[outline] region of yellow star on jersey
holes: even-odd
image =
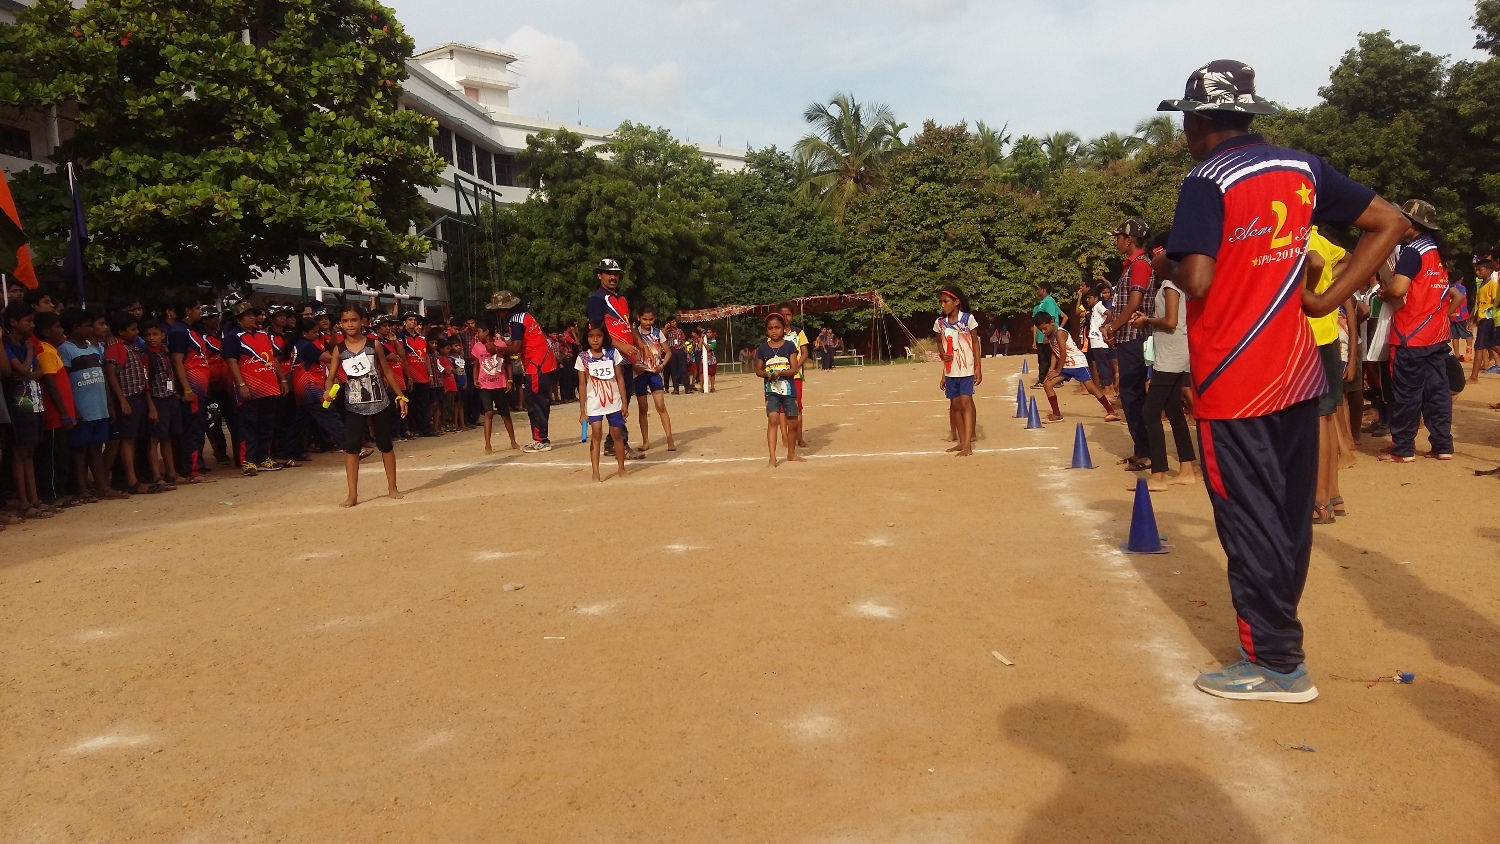
[[[1296,191],[1297,195],[1301,198],[1303,205],[1311,205],[1312,203],[1311,197],[1312,191],[1309,185],[1304,184],[1300,190]]]

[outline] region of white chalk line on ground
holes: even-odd
[[[82,754],[117,748],[131,748],[145,745],[153,741],[153,737],[147,734],[127,733],[116,731],[82,741],[66,749],[65,753],[74,754]]]
[[[1304,809],[1301,800],[1286,784],[1292,781],[1276,762],[1243,741],[1251,733],[1231,708],[1245,704],[1213,698],[1193,687],[1192,680],[1198,670],[1190,651],[1166,631],[1156,631],[1148,641],[1138,643],[1137,651],[1153,663],[1163,687],[1163,696],[1171,706],[1214,734],[1216,739],[1243,745],[1234,753],[1224,754],[1245,787],[1234,792],[1242,799],[1257,804],[1263,816],[1284,815],[1289,805],[1299,813]],[[1092,553],[1116,580],[1135,584],[1124,593],[1124,603],[1142,617],[1153,616],[1152,605],[1161,606],[1161,599],[1150,600],[1140,591],[1143,585],[1134,567],[1117,545],[1125,537],[1119,530],[1108,530],[1107,515],[1088,506],[1081,498],[1069,491],[1068,473],[1075,470],[1054,467],[1042,474],[1042,485],[1050,490],[1061,512],[1067,512],[1079,521],[1095,544]]]
[[[407,473],[460,471],[479,468],[556,468],[579,469],[588,468],[588,463],[579,461],[517,461],[501,463],[475,462],[402,467],[401,471]],[[953,456],[945,450],[913,450],[892,452],[850,452],[804,455],[809,461],[847,459],[872,459]],[[667,466],[694,466],[765,462],[765,456],[721,457],[678,457],[632,465],[656,467]],[[999,454],[1059,450],[1058,446],[1027,446],[1002,448],[975,449],[975,454]],[[321,474],[342,476],[342,471],[326,471]]]

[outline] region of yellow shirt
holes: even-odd
[[[1494,319],[1494,308],[1497,290],[1500,286],[1494,277],[1480,285],[1477,293],[1476,310],[1478,319]]]
[[[1317,293],[1325,292],[1334,282],[1334,268],[1348,256],[1346,251],[1320,235],[1315,226],[1310,232],[1308,244],[1309,251],[1316,252],[1324,258],[1325,265],[1315,289]],[[1322,346],[1339,341],[1338,309],[1323,317],[1308,318],[1317,345]]]

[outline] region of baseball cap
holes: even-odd
[[[1254,68],[1237,60],[1220,59],[1196,69],[1188,79],[1183,99],[1162,100],[1157,111],[1179,111],[1188,113],[1225,112],[1258,115],[1274,114],[1280,111],[1279,107],[1257,95]]]
[[[1133,238],[1139,241],[1144,241],[1149,232],[1149,226],[1143,221],[1137,218],[1128,218],[1108,235],[1114,236],[1125,236]]]

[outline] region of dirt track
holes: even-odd
[[[1087,397],[1064,396],[1066,423],[1026,433],[1012,414],[1018,360],[987,362],[979,407],[982,453],[966,461],[943,455],[946,413],[932,365],[814,373],[808,388],[810,462],[766,470],[760,396],[748,378],[722,377],[717,395],[668,398],[683,450],[632,465],[629,479],[589,485],[586,450],[575,441],[542,456],[483,455],[475,433],[400,447],[403,502],[375,499],[343,514],[341,468],[330,458],[294,471],[95,507],[0,534],[0,780],[0,841],[1028,841],[1490,841],[1500,828],[1500,481],[1470,475],[1500,462],[1500,379],[1489,379],[1457,400],[1458,461],[1390,467],[1365,456],[1343,482],[1351,517],[1319,531],[1304,611],[1311,668],[1324,696],[1306,707],[1220,702],[1189,688],[1196,671],[1236,655],[1223,561],[1201,488],[1158,495],[1157,516],[1177,551],[1161,558],[1119,555],[1132,499],[1113,460],[1128,439]],[[1074,420],[1086,422],[1098,470],[1068,471]],[[1418,674],[1413,686],[1365,683],[1399,669]],[[552,417],[564,444],[576,410],[568,405]],[[366,495],[380,491],[376,464],[364,475]]]

